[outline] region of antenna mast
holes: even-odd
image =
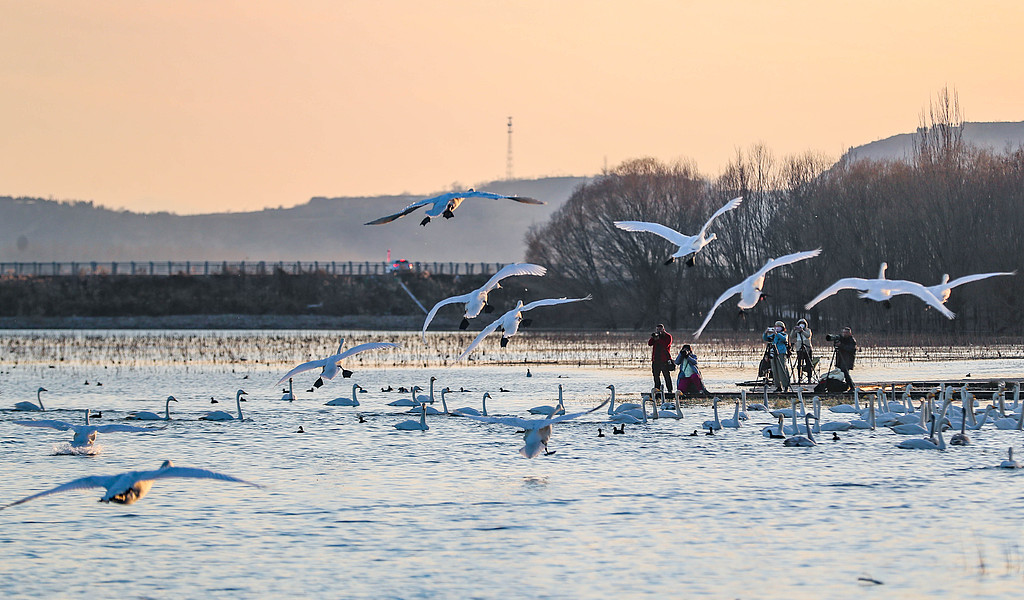
[[[513,131],[512,126],[512,118],[510,115],[507,120],[508,141],[507,144],[506,173],[506,180],[513,180],[513,156],[512,135]]]

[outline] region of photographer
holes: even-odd
[[[672,336],[665,329],[663,324],[658,324],[647,345],[652,346],[652,369],[655,388],[662,390],[661,377],[663,377],[666,385],[665,390],[670,396],[673,390],[671,372],[675,367],[670,348],[672,341]]]
[[[778,320],[773,327],[767,328],[762,337],[764,341],[769,343],[769,355],[774,383],[777,392],[788,391],[790,386],[790,377],[787,364],[788,338],[784,322]]]
[[[833,342],[836,356],[836,367],[844,374],[845,380],[849,390],[854,389],[854,383],[850,375],[849,371],[853,369],[857,350],[857,343],[852,334],[852,328],[848,326],[843,328],[842,332],[839,336],[833,335],[826,335],[826,340]]]
[[[676,383],[677,395],[686,394],[708,393],[704,387],[701,375],[698,366],[698,360],[696,354],[692,352],[690,344],[684,344],[674,362],[679,366],[679,372]]]
[[[806,319],[800,319],[794,329],[790,337],[791,345],[791,350],[796,356],[797,362],[798,384],[801,380],[805,373],[809,384],[813,375],[812,347],[811,342],[812,332],[808,326]]]

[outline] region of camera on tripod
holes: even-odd
[[[838,334],[826,334],[825,337],[826,341],[831,341],[836,342],[840,340],[841,336]]]

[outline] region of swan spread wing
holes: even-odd
[[[742,292],[743,282],[728,289],[720,295],[708,313],[708,314],[702,324],[694,334],[695,339],[699,337],[719,306],[728,299],[734,295]]]
[[[504,319],[504,315],[503,315],[484,328],[473,341],[454,362],[459,362],[464,358],[488,335],[496,330],[502,323]]]
[[[335,356],[331,357],[335,362],[352,355],[366,351],[385,348],[398,348],[400,344],[383,342],[372,342],[370,343],[366,343],[355,346]]]
[[[693,238],[664,225],[658,223],[639,221],[614,221],[615,226],[623,230],[633,232],[648,232],[659,236],[681,247],[688,245]]]
[[[241,483],[255,487],[262,488],[263,486],[232,476],[204,469],[172,466],[152,471],[138,473],[138,480],[151,480],[167,478],[192,478],[213,479],[231,482]]]
[[[725,213],[738,207],[742,203],[743,197],[741,196],[729,201],[715,212],[708,220],[701,229],[698,234],[699,238],[704,236],[709,226],[720,216]]]
[[[539,265],[528,263],[513,263],[505,266],[492,276],[477,292],[487,293],[496,288],[499,282],[503,279],[511,276],[528,275],[542,276],[546,274],[547,269]]]
[[[937,296],[922,285],[915,282],[904,280],[893,280],[886,285],[893,295],[903,295],[908,294],[916,296],[937,310],[948,319],[954,319],[956,314],[947,308]]]
[[[869,289],[870,285],[870,280],[859,278],[842,278],[834,283],[805,305],[805,309],[810,309],[818,303],[828,297],[842,290],[849,289],[854,289],[863,291]]]
[[[70,429],[74,427],[72,424],[57,420],[33,420],[31,421],[15,421],[12,423],[19,425],[33,427],[50,428],[62,431]]]
[[[821,248],[810,251],[798,252],[769,260],[754,276],[755,278],[766,275],[770,271],[776,268],[818,256],[821,252]]]
[[[319,359],[317,360],[309,361],[301,364],[295,367],[287,373],[278,381],[276,385],[279,385],[290,378],[299,373],[314,369],[324,367],[329,359]]]
[[[14,502],[4,505],[1,509],[9,507],[52,494],[79,489],[98,487],[107,488],[113,484],[118,476],[90,476],[74,480],[45,491],[32,495],[26,497]]]
[[[524,312],[538,307],[555,305],[583,301],[588,301],[592,299],[592,295],[587,294],[587,297],[570,299],[566,298],[548,299],[537,300],[525,305],[519,309],[519,312]]]
[[[435,202],[435,197],[430,199],[425,199],[411,204],[399,212],[376,219],[365,224],[366,225],[386,224],[404,216],[422,207]]]
[[[425,344],[425,332],[429,324],[435,316],[439,309],[445,305],[461,303],[468,303],[476,292],[471,292],[466,294],[451,297],[441,300],[432,307],[425,320],[421,331],[421,335]]]
[[[164,428],[150,427],[141,427],[116,424],[110,424],[106,425],[96,426],[92,428],[97,432],[101,433],[122,432],[150,432],[159,431]]]
[[[938,296],[939,294],[934,292],[933,288],[943,288],[950,289],[964,284],[997,276],[1009,276],[1016,275],[1016,271],[1011,272],[996,272],[977,274],[964,276],[951,281],[946,284],[937,286],[932,286],[927,288]]]
[[[470,190],[466,192],[450,194],[452,197],[459,198],[470,198],[474,197],[490,199],[507,199],[529,204],[547,204],[544,202],[528,197],[512,196],[487,192]]]
[[[515,417],[489,417],[474,415],[465,413],[460,416],[487,423],[501,424],[519,428],[530,429],[534,420]]]

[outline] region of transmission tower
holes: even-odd
[[[509,115],[507,122],[508,139],[507,144],[506,173],[506,180],[513,180],[513,156],[512,135],[513,131],[512,126],[512,117]]]

